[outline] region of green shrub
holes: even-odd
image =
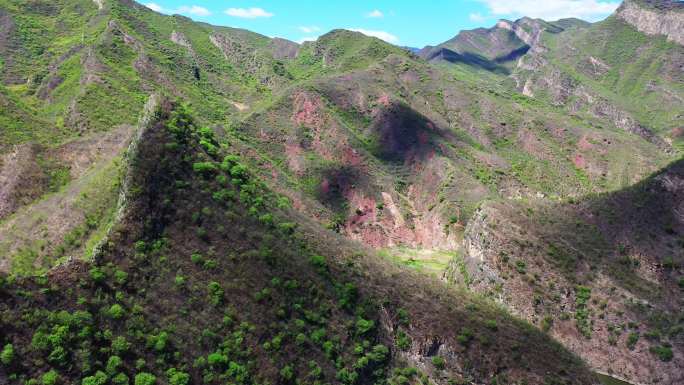
[[[365,334],[372,330],[375,326],[374,321],[370,320],[367,320],[360,317],[358,317],[356,323],[356,329],[358,334],[361,335]]]
[[[203,257],[201,254],[197,253],[193,253],[191,256],[191,261],[196,264],[198,264],[202,263],[203,259]]]
[[[0,361],[4,365],[9,366],[13,361],[15,356],[14,349],[12,344],[6,344],[0,353]]]
[[[190,381],[190,375],[187,373],[178,370],[174,368],[170,368],[166,373],[168,377],[169,381],[169,385],[188,385]]]
[[[123,364],[122,360],[119,356],[113,355],[108,359],[106,367],[106,371],[109,375],[113,375],[118,371],[119,367]]]
[[[113,377],[111,381],[113,385],[129,385],[129,379],[127,375],[123,373],[118,373]]]
[[[148,339],[148,345],[158,352],[162,352],[166,349],[168,342],[168,334],[165,330],[156,335],[151,335]]]
[[[659,346],[654,346],[649,349],[651,353],[655,354],[660,360],[664,362],[668,362],[672,360],[673,358],[673,352],[670,346],[661,345]]]
[[[128,276],[129,275],[125,272],[121,270],[116,270],[114,274],[114,277],[117,283],[121,285],[125,284],[127,280]]]
[[[284,380],[288,382],[292,380],[294,377],[294,371],[291,365],[286,365],[279,371],[280,375]]]
[[[310,370],[308,376],[314,379],[320,379],[323,377],[323,373],[322,369],[318,364],[318,363],[312,360],[313,361],[309,361],[308,365]]]
[[[111,344],[112,350],[115,354],[119,354],[127,352],[130,348],[130,344],[131,343],[127,342],[126,338],[122,336],[119,336],[113,339]]]
[[[124,317],[126,313],[124,308],[119,304],[113,304],[107,311],[107,315],[112,318],[115,319],[120,319]]]
[[[575,287],[576,297],[575,301],[576,305],[575,319],[577,323],[577,327],[580,332],[587,338],[591,338],[591,329],[590,325],[589,318],[588,302],[591,296],[591,288],[579,285]]]
[[[445,365],[446,363],[443,357],[439,356],[433,356],[431,359],[432,364],[438,369],[441,370],[445,368]]]
[[[336,378],[344,384],[346,385],[350,385],[355,384],[358,378],[358,373],[354,372],[356,371],[351,371],[346,368],[339,369],[336,375]]]
[[[210,366],[215,367],[221,367],[225,366],[228,362],[228,358],[225,354],[224,356],[220,351],[216,351],[218,352],[210,353],[207,357],[207,362]]]
[[[325,257],[320,255],[312,255],[310,258],[310,263],[315,267],[319,269],[323,269],[327,268],[327,265]]]
[[[369,359],[369,360],[377,363],[384,362],[388,358],[389,354],[389,349],[387,346],[380,344],[373,346],[372,350],[366,355]]]
[[[409,314],[407,310],[403,308],[399,308],[397,311],[397,316],[399,324],[406,326],[408,326],[410,319]]]
[[[94,374],[96,375],[86,377],[82,379],[82,385],[104,385],[107,383],[108,379],[107,375],[103,372],[102,371],[98,371]]]
[[[56,371],[52,370],[50,370],[42,375],[41,380],[42,385],[54,385],[58,383],[59,377]]]
[[[206,176],[214,173],[218,170],[217,169],[216,165],[212,162],[197,162],[193,163],[193,171],[195,172]]]
[[[208,284],[209,299],[211,303],[216,306],[222,303],[224,294],[224,290],[218,282],[213,281]]]
[[[525,261],[519,260],[517,261],[516,262],[516,268],[517,272],[521,274],[525,274],[526,272],[526,265]]]
[[[639,334],[635,332],[631,332],[628,336],[626,344],[629,349],[632,350],[634,349],[639,339]]]
[[[401,350],[406,350],[410,348],[411,344],[411,340],[409,336],[405,333],[403,331],[399,331],[397,334],[396,339],[396,346]]]
[[[322,345],[322,348],[327,358],[331,359],[333,356],[335,349],[333,342],[328,340],[329,341],[325,341]]]
[[[462,328],[461,331],[457,337],[457,341],[462,345],[467,346],[472,339],[473,337],[473,331],[468,328]]]
[[[106,279],[106,275],[104,271],[97,267],[93,267],[89,272],[91,279],[96,283],[101,283],[105,281]]]
[[[324,328],[320,328],[316,330],[310,333],[310,340],[316,344],[320,344],[323,340],[326,334],[326,330]]]
[[[57,365],[64,366],[67,362],[67,358],[68,354],[66,350],[61,346],[56,346],[51,352],[48,357],[48,361]]]
[[[152,374],[144,372],[143,372],[136,374],[136,375],[134,379],[134,385],[154,385],[156,382],[156,377]]]
[[[175,275],[174,281],[175,285],[180,287],[185,285],[186,280],[183,276],[177,275],[176,277]]]
[[[495,320],[486,320],[485,323],[485,325],[488,329],[493,330],[497,330],[498,328],[497,321]]]

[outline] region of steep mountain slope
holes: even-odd
[[[678,144],[679,131],[684,122],[682,66],[684,62],[684,47],[671,37],[658,34],[648,35],[640,33],[654,23],[661,24],[665,26],[683,22],[682,4],[678,2],[654,2],[674,9],[649,8],[640,2],[627,1],[617,10],[616,14],[603,21],[572,34],[545,35],[541,43],[545,48],[521,59],[514,77],[520,90],[527,95],[548,99],[555,104],[564,106],[575,115],[600,117],[608,123],[639,135],[665,149],[669,148],[669,144]],[[639,19],[641,10],[658,19]],[[661,22],[661,18],[669,18],[672,22]]]
[[[666,37],[646,35],[617,16],[590,26],[576,20],[545,21],[526,18],[458,36],[428,61],[404,49],[355,32],[335,30],[303,45],[242,30],[196,23],[184,17],[160,15],[130,0],[0,1],[0,50],[3,68],[0,95],[0,272],[9,274],[2,292],[2,345],[12,344],[14,358],[0,369],[0,378],[20,383],[52,372],[68,384],[90,375],[86,383],[125,383],[139,372],[153,373],[161,383],[300,383],[594,383],[583,364],[529,325],[511,318],[479,294],[490,295],[518,315],[548,331],[596,369],[639,383],[677,383],[681,362],[679,263],[678,223],[647,221],[629,187],[675,159],[678,150],[669,145],[681,122],[681,47]],[[476,294],[445,287],[381,259],[367,247],[388,248],[383,255],[436,253],[454,259],[448,276],[467,283]],[[604,222],[587,214],[606,205],[634,209]],[[620,9],[636,6],[677,17],[678,8],[657,2],[630,2]],[[638,328],[660,342],[629,336],[624,344],[617,330]],[[649,243],[637,243],[637,219],[655,231]],[[646,274],[622,254],[633,249],[645,258]],[[648,198],[648,205],[677,200],[661,189]],[[603,204],[586,197],[614,193]],[[449,50],[460,60],[434,60]],[[596,75],[586,65],[603,68],[599,62],[611,67]],[[546,317],[566,313],[575,321]],[[614,312],[593,316],[604,306]],[[179,103],[191,104],[193,117]],[[491,220],[512,225],[503,229]]]
[[[147,117],[143,117],[139,137],[131,148],[120,217],[93,265],[75,261],[62,265],[40,278],[2,280],[0,310],[2,358],[0,380],[4,383],[80,383],[86,384],[167,383],[301,383],[476,383],[508,381],[533,383],[595,383],[584,364],[538,332],[483,302],[430,283],[423,278],[369,257],[363,249],[319,228],[287,207],[287,200],[273,194],[251,174],[230,145],[214,137],[210,130],[198,129],[185,108],[162,101],[157,108],[152,97]]]
[[[559,204],[538,200],[493,203],[484,206],[474,217],[465,232],[463,259],[457,259],[452,266],[453,278],[508,305],[513,312],[539,325],[602,371],[639,383],[680,383],[684,361],[684,322],[682,288],[684,276],[681,241],[682,227],[682,183],[684,172],[682,161],[678,161],[667,168],[636,185],[623,190]]]
[[[132,120],[149,91],[165,91],[196,106],[200,120],[222,135],[234,136],[275,187],[293,197],[302,210],[355,238],[376,246],[405,245],[454,248],[473,209],[486,197],[536,194],[571,195],[620,187],[627,181],[636,181],[669,159],[638,138],[612,130],[597,130],[598,123],[566,117],[561,109],[523,97],[490,76],[466,66],[443,68],[430,66],[404,50],[354,32],[334,31],[302,46],[279,39],[271,39],[246,31],[198,24],[180,16],[162,16],[129,1],[105,2],[100,9],[94,2],[65,0],[61,7],[31,3],[6,3],[5,21],[11,43],[5,47],[8,103],[13,127],[4,146],[3,175],[7,175],[1,194],[9,197],[0,227],[3,270],[26,272],[47,269],[54,261],[90,253],[111,224],[122,150],[130,139]],[[25,158],[33,171],[15,177],[12,159]],[[20,48],[33,43],[40,55],[31,66],[20,65],[31,52]],[[589,142],[599,145],[600,152],[587,151]],[[87,29],[64,28],[80,21]],[[37,127],[27,136],[23,127]],[[11,146],[31,142],[39,146]],[[35,25],[46,25],[38,35]],[[100,140],[104,131],[112,139]]]
[[[367,68],[341,74],[317,77],[286,90],[269,106],[249,116],[235,128],[241,137],[274,166],[264,170],[263,176],[289,188],[298,207],[350,236],[375,246],[405,245],[450,248],[457,246],[458,236],[474,209],[483,199],[541,194],[563,196],[615,188],[638,179],[667,157],[650,144],[633,135],[625,135],[619,130],[599,130],[591,120],[582,121],[565,116],[562,109],[536,102],[498,84],[496,79],[466,67],[434,67],[403,53],[392,53]],[[352,32],[334,31],[312,44],[317,51]],[[358,41],[370,40],[356,35]]]

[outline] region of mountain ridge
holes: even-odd
[[[642,384],[676,384],[682,360],[681,271],[679,193],[682,110],[681,46],[663,36],[645,34],[616,15],[590,26],[574,19],[551,22],[527,18],[466,34],[435,51],[434,61],[356,31],[334,30],[304,44],[156,13],[132,1],[36,0],[28,3],[0,0],[1,57],[0,120],[7,134],[0,137],[0,299],[3,356],[22,357],[0,365],[0,381],[32,383],[56,376],[66,383],[120,381],[155,377],[159,383],[224,383],[289,383],[397,384],[508,383],[598,383],[590,369]],[[649,239],[639,238],[641,227],[649,230]]]

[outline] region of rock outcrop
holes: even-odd
[[[680,1],[661,1],[639,2],[632,0],[626,0],[615,13],[617,17],[633,26],[639,31],[649,35],[665,35],[669,41],[673,41],[684,46],[684,4]]]

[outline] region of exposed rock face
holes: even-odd
[[[170,40],[175,43],[191,50],[192,50],[192,46],[188,40],[182,32],[180,32],[173,30],[170,36]]]
[[[669,41],[673,41],[684,46],[684,3],[677,1],[662,1],[654,2],[653,7],[638,4],[632,0],[628,0],[623,3],[616,13],[616,16],[633,26],[641,32],[651,35],[665,35]]]
[[[521,40],[531,47],[532,50],[543,50],[541,43],[541,36],[544,31],[555,33],[562,31],[562,28],[550,25],[539,20],[525,17],[514,22],[512,22],[505,20],[500,20],[496,25],[496,27],[508,30],[512,32]]]

